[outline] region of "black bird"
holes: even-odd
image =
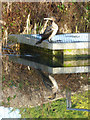
[[[41,42],[47,39],[48,39],[50,43],[52,37],[55,36],[58,30],[58,26],[55,22],[55,18],[53,17],[50,18],[43,18],[46,20],[50,20],[51,21],[51,25],[46,28],[43,34],[40,34],[40,35],[42,38],[37,42],[35,43],[38,44],[43,43]]]

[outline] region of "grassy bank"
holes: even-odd
[[[85,112],[81,111],[77,111],[67,110],[66,107],[66,99],[64,98],[62,99],[60,99],[50,103],[44,104],[43,105],[32,108],[22,108],[21,111],[22,118],[89,118],[88,113],[89,112],[83,111]],[[76,94],[75,93],[72,97],[72,107],[75,108],[79,108],[88,109],[88,103],[89,105],[88,96],[88,92],[84,92],[82,95],[82,93]]]

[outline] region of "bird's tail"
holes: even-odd
[[[42,43],[42,42],[43,41],[41,37],[41,40],[38,41],[34,44],[36,45]],[[42,35],[44,34],[39,34],[42,38]]]

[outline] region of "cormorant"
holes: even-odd
[[[51,25],[46,28],[43,34],[40,34],[42,38],[37,42],[35,43],[38,44],[43,43],[41,42],[47,39],[48,39],[50,43],[52,37],[55,36],[58,30],[58,26],[55,22],[56,19],[53,17],[49,18],[44,18],[44,20],[50,20],[51,21]]]

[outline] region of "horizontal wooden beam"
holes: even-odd
[[[75,36],[71,36],[67,35],[66,36],[64,35],[59,35],[54,37],[57,38],[59,37],[60,39],[61,37],[62,42],[58,42],[59,43],[55,42],[56,43],[52,42],[53,43],[48,42],[48,40],[43,41],[41,44],[35,45],[35,43],[41,38],[39,37],[35,37],[34,35],[22,34],[19,35],[15,34],[9,35],[9,40],[11,40],[15,42],[26,44],[39,47],[44,48],[46,48],[52,50],[57,50],[72,49],[86,49],[90,48],[90,41],[88,39],[90,38],[88,37],[89,35],[87,32],[86,34],[84,33],[86,37],[86,41],[84,38],[85,38],[83,34],[81,32],[81,34],[79,33],[79,35],[78,34],[77,32],[77,36],[78,35],[76,38],[75,39],[76,33]],[[64,41],[63,43],[64,40],[62,40],[65,36],[65,43]],[[69,40],[73,39],[75,42]],[[77,37],[79,36],[80,37],[80,39]],[[84,41],[81,40],[83,39]],[[66,39],[67,37],[67,41]],[[84,37],[81,37],[82,36]],[[78,40],[80,41],[77,41]]]

